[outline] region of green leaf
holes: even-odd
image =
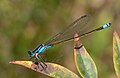
[[[57,78],[79,78],[76,74],[64,67],[60,65],[52,63],[46,63],[47,65],[47,67],[45,71],[41,71],[42,67],[38,64],[35,64],[31,61],[11,61],[10,64],[15,64],[23,66],[31,69],[35,71],[41,73],[39,74],[44,74],[44,75],[54,78],[52,77]],[[38,65],[39,65],[39,66],[38,67]]]
[[[78,71],[83,78],[98,78],[98,75],[96,66],[94,62],[86,50],[84,46],[80,43],[79,38],[74,38],[74,48],[75,46],[74,53],[75,63]],[[79,36],[78,35],[77,32],[74,36],[75,37]]]
[[[113,57],[114,67],[118,78],[120,78],[120,40],[118,34],[115,32],[114,31],[113,38]]]

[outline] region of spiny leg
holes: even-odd
[[[35,66],[36,72],[37,70],[38,68],[39,70],[40,65],[42,68],[41,72],[44,68],[45,67],[41,64],[40,59],[37,59],[39,58],[35,56],[36,58],[33,58],[34,60],[33,61],[35,65],[39,66],[36,68]],[[33,59],[32,58],[28,58],[30,59],[28,61],[32,60]]]
[[[45,65],[44,70],[46,70],[47,66],[47,64],[45,64],[45,60],[43,59],[41,55],[38,55],[38,58],[42,60],[40,61]]]
[[[34,58],[38,61],[36,62],[40,62],[39,63],[42,68],[42,70],[40,71],[47,69],[45,68],[44,67],[41,63],[42,62],[43,63],[41,59],[40,61],[40,56],[39,58],[38,53],[36,53],[35,56],[37,58]],[[39,64],[38,67],[39,69]]]
[[[47,56],[47,54],[45,53],[41,53],[42,58],[44,56],[46,58]],[[45,58],[44,60],[46,63],[46,59]]]
[[[36,72],[38,70],[42,71],[43,71],[44,67],[43,66],[40,62],[36,61],[33,63],[38,66],[36,68],[35,66]],[[40,69],[40,65],[42,68],[41,70]]]

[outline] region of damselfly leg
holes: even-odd
[[[37,53],[35,54],[36,60],[35,62],[39,62],[39,63],[42,68],[41,72],[42,71],[44,70],[45,71],[47,67],[47,63],[46,65],[44,58],[43,60],[42,56]],[[39,68],[39,65],[38,66]]]

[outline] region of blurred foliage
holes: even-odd
[[[96,27],[104,24],[108,22],[112,22],[112,26],[109,28],[90,35],[81,39],[82,42],[90,53],[97,65],[98,70],[99,74],[99,78],[111,78],[116,77],[114,71],[114,69],[112,59],[112,32],[114,28],[119,34],[120,36],[119,28],[120,30],[120,22],[119,24],[120,16],[120,0],[23,0],[0,0],[0,53],[0,76],[3,78],[45,78],[45,76],[41,75],[27,69],[21,67],[21,68],[10,65],[9,62],[10,61],[14,59],[17,60],[28,60],[29,58],[27,52],[28,50],[32,50],[33,49],[38,45],[45,42],[47,40],[52,36],[54,35],[63,29],[68,25],[74,20],[80,16],[87,14],[88,14],[92,15],[94,22],[95,23],[91,25]],[[53,48],[46,51],[47,56],[44,58],[48,61],[52,61],[60,64],[77,73],[76,68],[74,62],[72,50],[73,50],[73,42],[62,44],[61,44]]]
[[[113,58],[114,66],[117,77],[118,78],[120,77],[120,64],[119,60],[120,56],[120,40],[118,35],[117,32],[114,32],[113,37]]]

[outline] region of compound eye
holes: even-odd
[[[31,57],[32,55],[32,51],[28,51],[29,56]]]

